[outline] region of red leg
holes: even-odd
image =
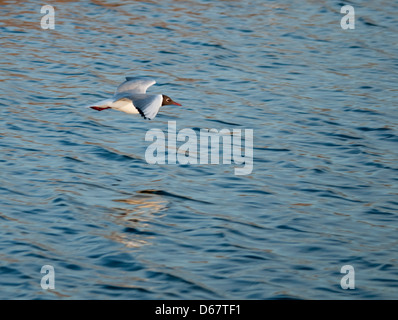
[[[100,111],[108,109],[110,109],[110,107],[105,107],[103,108],[95,106],[93,106],[89,107],[95,110]]]

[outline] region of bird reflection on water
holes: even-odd
[[[138,194],[126,199],[117,199],[113,201],[121,205],[111,209],[114,211],[111,215],[113,222],[124,227],[123,233],[112,231],[108,238],[115,241],[122,243],[128,247],[139,247],[150,244],[150,240],[154,238],[154,234],[150,230],[150,222],[156,219],[160,219],[166,214],[159,214],[168,207],[168,201],[157,195],[143,194],[138,193]]]

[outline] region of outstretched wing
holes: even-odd
[[[160,106],[161,108],[163,98],[161,94],[157,94],[159,95],[146,95],[142,97],[138,96],[132,96],[133,105],[134,105],[142,116],[146,119],[152,120],[157,114],[159,112]]]
[[[116,94],[124,92],[128,92],[132,94],[145,94],[147,89],[151,86],[157,82],[153,79],[145,77],[126,77],[126,81],[120,85],[118,87],[115,93]]]
[[[163,98],[161,94],[154,95],[140,94],[133,94],[119,93],[116,97],[111,107],[114,109],[122,111],[129,113],[135,113],[137,112],[132,112],[131,107],[139,113],[146,119],[152,120],[157,114],[162,104]]]

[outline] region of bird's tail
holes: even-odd
[[[100,101],[96,103],[93,105],[85,106],[88,108],[90,108],[99,111],[105,110],[111,108],[112,102],[113,104],[113,99],[106,99],[101,101]]]

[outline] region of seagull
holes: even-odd
[[[94,105],[88,107],[95,110],[100,111],[108,109],[112,109],[124,112],[128,114],[139,114],[146,119],[152,120],[157,114],[161,106],[168,105],[175,105],[180,106],[182,105],[174,101],[168,96],[160,94],[146,94],[146,90],[151,86],[157,82],[151,78],[143,77],[126,77],[126,81],[119,85],[113,97],[109,99],[102,100]]]

